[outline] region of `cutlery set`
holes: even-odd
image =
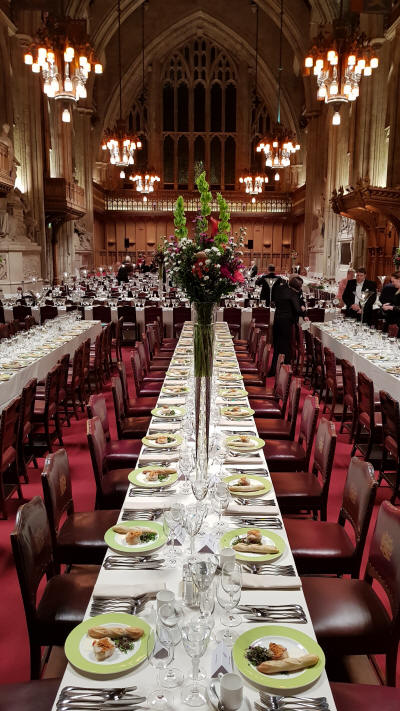
[[[138,497],[146,495],[152,495],[156,494],[158,498],[159,497],[166,497],[177,493],[176,489],[157,489],[159,488],[154,489],[149,487],[146,490],[142,489],[137,489],[136,487],[129,490],[129,497],[132,498]]]
[[[251,499],[247,499],[244,497],[234,497],[233,500],[238,504],[243,506],[247,506],[255,504],[259,505],[272,506],[276,506],[276,501],[273,499],[266,499],[259,497],[252,497]]]
[[[107,570],[136,569],[149,570],[160,569],[166,559],[151,556],[145,557],[114,556],[110,555],[103,561],[103,567]]]
[[[229,519],[232,519],[232,522],[241,527],[246,526],[255,526],[261,528],[265,527],[268,528],[282,529],[283,527],[282,521],[277,516],[253,517],[249,518],[230,516]]]
[[[146,510],[142,510],[138,509],[134,510],[127,509],[123,509],[121,519],[122,521],[133,520],[155,520],[161,516],[163,512],[163,509]]]
[[[314,697],[283,696],[271,695],[260,691],[260,696],[261,704],[255,702],[255,709],[258,711],[329,711],[329,706],[326,697]]]
[[[155,594],[146,594],[136,598],[132,597],[98,598],[94,597],[91,605],[90,612],[91,617],[107,613],[121,612],[134,615],[142,611],[148,601],[155,598]]]
[[[291,576],[295,576],[296,573],[292,565],[279,565],[271,563],[262,563],[258,564],[252,563],[246,563],[242,565],[246,571],[255,574],[263,575]]]
[[[284,621],[286,622],[299,623],[306,623],[307,619],[303,608],[297,604],[288,604],[286,605],[262,605],[258,606],[244,605],[238,605],[238,609],[241,610],[248,621],[266,622],[273,623]]]
[[[137,688],[136,686],[123,688],[103,689],[89,688],[82,688],[69,686],[63,688],[56,704],[57,711],[78,711],[85,710],[100,711],[100,709],[108,709],[108,711],[134,711],[148,707],[141,705],[146,701],[146,697],[134,693]]]

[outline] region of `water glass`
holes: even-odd
[[[147,703],[151,709],[155,709],[161,711],[172,711],[171,698],[164,691],[161,687],[161,672],[166,669],[172,658],[171,646],[161,641],[158,633],[151,630],[148,637],[147,644],[147,658],[150,664],[157,672],[157,680],[158,688],[148,694],[147,699]]]
[[[219,559],[217,555],[211,554],[196,556],[189,560],[189,568],[194,582],[199,591],[199,600],[201,616],[208,616],[205,607],[205,594],[212,583],[218,567]]]
[[[181,504],[171,504],[171,508],[164,511],[163,524],[164,532],[168,537],[168,564],[172,567],[176,566],[175,545],[175,538],[177,533],[181,528],[183,521],[183,512]]]
[[[231,497],[228,486],[225,482],[219,481],[214,488],[215,499],[214,499],[218,507],[218,513],[217,532],[221,532],[224,527],[222,520],[222,511],[226,509],[229,503]]]
[[[192,659],[192,681],[183,687],[182,696],[182,701],[192,707],[198,707],[207,704],[207,699],[206,688],[200,683],[198,679],[200,659],[205,653],[211,633],[211,627],[205,622],[200,619],[191,620],[181,627],[182,639],[185,651]]]
[[[182,623],[184,615],[182,604],[176,601],[161,606],[158,613],[159,623],[159,633],[164,643],[170,645],[171,649],[171,662],[174,662],[174,648],[180,643],[182,638],[180,626]],[[169,688],[173,688],[181,685],[183,681],[183,673],[180,669],[173,667],[169,667],[165,675],[162,680],[162,686]]]

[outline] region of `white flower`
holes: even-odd
[[[209,280],[209,276],[204,276],[204,280]]]
[[[211,259],[206,259],[205,262],[206,266],[207,265],[211,264]]]

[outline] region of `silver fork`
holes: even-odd
[[[142,510],[138,509],[136,510],[126,509],[122,509],[122,520],[135,520],[136,518],[140,519],[149,520],[155,520],[163,513],[163,509],[146,510]]]
[[[141,490],[130,489],[129,492],[129,497],[133,498],[143,496],[150,493],[148,490],[144,490],[140,489]],[[163,489],[164,490],[157,491],[157,496],[165,497],[174,494],[176,494],[176,489],[171,489],[167,490]]]
[[[295,572],[294,568],[290,565],[286,565],[262,564],[258,565],[252,564],[243,565],[244,569],[251,573],[256,574],[280,575],[291,576],[295,576]]]
[[[271,695],[264,692],[260,692],[260,700],[270,708],[275,709],[283,709],[290,708],[294,711],[297,709],[329,709],[326,697],[311,697],[285,696]]]
[[[277,505],[274,499],[267,499],[256,497],[248,499],[244,497],[234,497],[234,501],[240,505],[247,506],[253,504],[271,506]]]

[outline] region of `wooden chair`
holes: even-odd
[[[111,359],[110,364],[115,366],[118,361],[122,361],[122,351],[123,335],[124,321],[121,315],[115,325],[115,333],[112,339],[111,344]],[[113,347],[115,352],[115,360],[112,359],[112,351]],[[135,327],[136,329],[136,322]]]
[[[307,315],[310,321],[316,323],[318,322],[323,323],[325,319],[325,309],[321,307],[314,307],[307,309]]]
[[[335,354],[331,349],[324,347],[325,382],[326,384],[325,400],[323,414],[327,413],[326,412],[329,395],[331,394],[330,419],[333,420],[336,414],[335,409],[337,402],[343,399],[343,383],[341,375],[338,375],[338,368]]]
[[[128,468],[111,468],[113,463],[106,457],[106,443],[101,422],[99,417],[94,417],[87,420],[87,436],[96,486],[96,498],[95,509],[121,509],[129,484],[128,475],[132,469],[132,465]]]
[[[131,397],[129,391],[125,362],[119,362],[117,365],[118,373],[121,379],[121,383],[123,392],[125,413],[129,416],[139,415],[140,416],[150,416],[151,410],[155,408],[157,404],[157,397]]]
[[[117,310],[118,322],[122,317],[121,341],[121,345],[124,344],[130,345],[133,344],[137,336],[137,329],[136,308],[127,303],[125,304],[118,305]],[[126,340],[125,336],[129,331],[133,331],[133,338],[127,339]],[[117,360],[123,359],[117,355]]]
[[[103,331],[96,337],[93,351],[91,351],[89,364],[88,381],[89,391],[92,392],[92,383],[96,393],[101,392],[103,383],[102,351],[102,343],[104,335]]]
[[[152,380],[145,382],[142,368],[138,351],[133,349],[130,354],[131,358],[131,362],[134,379],[136,393],[141,397],[145,396],[147,397],[158,396],[162,386],[162,381]]]
[[[45,387],[44,398],[35,399],[33,416],[32,443],[34,450],[43,450],[44,446],[46,451],[53,452],[53,447],[52,442],[57,436],[61,447],[63,444],[58,409],[58,394],[60,379],[60,373],[63,365],[59,364],[50,369],[45,381]],[[53,425],[54,429],[50,429]],[[42,439],[44,436],[44,444]]]
[[[394,504],[396,499],[400,494],[400,419],[399,402],[385,391],[380,391],[382,427],[383,435],[382,458],[379,470],[379,475],[378,484],[385,480],[394,490],[390,501]]]
[[[304,363],[305,367],[304,372],[304,381],[309,380],[311,383],[315,364],[314,343],[314,338],[311,332],[308,329],[303,332],[305,344],[305,359]]]
[[[1,689],[1,711],[20,711],[22,708],[25,711],[37,711],[38,708],[41,711],[52,711],[53,706],[60,686],[60,678],[48,679],[47,678],[34,681],[6,684],[2,684]]]
[[[31,379],[22,389],[19,413],[19,419],[17,431],[17,453],[18,475],[24,479],[25,483],[28,483],[27,469],[26,468],[28,463],[33,460],[36,467],[38,465],[34,456],[32,445],[32,425],[37,383],[37,379]]]
[[[250,406],[254,409],[256,417],[278,418],[282,419],[285,415],[288,400],[290,384],[292,379],[293,373],[291,366],[289,365],[281,364],[277,378],[277,382],[274,399],[264,398],[266,399],[260,399],[249,396]]]
[[[343,389],[343,403],[342,414],[339,432],[342,433],[345,427],[350,429],[350,441],[352,441],[355,433],[357,418],[357,387],[356,372],[354,366],[348,361],[342,358],[341,362]],[[350,426],[347,421],[348,415],[351,415]]]
[[[144,417],[135,416],[131,417],[126,414],[124,408],[123,391],[120,376],[111,378],[114,408],[118,437],[119,440],[127,439],[131,440],[133,439],[140,440],[146,435],[152,417]]]
[[[54,560],[58,573],[61,564],[71,565],[76,564],[101,564],[107,549],[104,539],[104,535],[109,528],[116,524],[119,514],[119,510],[100,510],[79,513],[75,512],[68,459],[65,449],[60,450],[47,456],[41,477],[45,504],[48,518],[54,556]]]
[[[371,460],[374,445],[379,445],[382,441],[382,421],[381,414],[375,412],[375,401],[374,386],[372,380],[363,373],[359,372],[357,378],[357,383],[358,399],[356,428],[351,456],[353,456],[358,449],[366,460]],[[376,461],[380,464],[382,456],[380,446],[379,453],[374,452]]]
[[[313,391],[314,393],[318,392],[320,400],[323,399],[323,395],[326,387],[325,366],[322,343],[320,339],[314,336],[314,358],[315,358],[313,375],[312,380]]]
[[[174,338],[178,338],[183,328],[185,322],[191,320],[191,311],[190,307],[173,307],[173,334]]]
[[[11,543],[24,606],[30,646],[31,668],[31,679],[39,679],[41,672],[41,647],[50,646],[63,646],[68,635],[83,619],[97,576],[97,571],[90,573],[77,571],[67,575],[55,575],[50,531],[45,507],[41,498],[37,495],[29,502],[20,507],[17,514],[15,527],[11,534]],[[38,603],[37,596],[40,584],[44,576],[48,579]]]
[[[386,686],[365,684],[330,682],[330,684],[337,711],[354,711],[357,709],[362,709],[362,711],[375,711],[380,708],[383,711],[397,711],[400,707],[400,689]]]
[[[111,320],[111,308],[108,306],[102,305],[94,305],[92,311],[94,321],[95,320],[100,320],[104,324],[109,324]]]
[[[72,364],[72,371],[68,374],[65,386],[66,393],[65,400],[67,413],[69,413],[69,409],[74,412],[76,420],[79,420],[78,409],[78,402],[80,405],[83,412],[84,408],[84,403],[82,400],[82,384],[83,370],[84,344],[82,343],[75,351]]]
[[[8,518],[7,513],[6,501],[17,491],[19,499],[23,498],[18,475],[17,456],[17,439],[21,402],[21,398],[17,397],[4,407],[1,414],[0,425],[0,503],[4,520]]]
[[[257,428],[258,434],[261,438],[276,439],[282,440],[283,439],[293,440],[294,439],[301,392],[301,378],[292,378],[289,390],[287,412],[286,418],[255,418],[255,423]]]
[[[264,448],[265,455],[268,467],[271,472],[291,472],[295,471],[299,472],[308,470],[319,411],[319,404],[317,396],[310,395],[305,398],[301,415],[299,435],[297,441],[281,440],[266,440]]]
[[[231,334],[235,339],[240,338],[241,332],[241,309],[236,307],[226,307],[223,311],[223,321],[227,323]]]
[[[328,662],[349,655],[369,655],[384,654],[386,658],[386,683],[390,686],[395,686],[397,654],[400,634],[400,551],[397,543],[400,539],[400,510],[385,500],[379,510],[375,528],[371,542],[364,580],[357,580],[344,578],[308,577],[302,578],[302,586],[317,639],[327,656]],[[373,581],[385,591],[390,607],[390,614],[373,586]]]
[[[158,381],[163,382],[165,378],[167,368],[162,368],[159,370],[154,369],[150,370],[147,360],[145,347],[143,341],[136,341],[135,348],[139,356],[140,364],[142,373],[143,383],[154,381]]]
[[[57,307],[50,305],[47,305],[40,307],[40,322],[43,326],[46,320],[50,320],[55,319],[58,315],[58,311]]]
[[[90,398],[87,406],[88,418],[99,417],[102,425],[105,442],[105,455],[109,468],[122,468],[129,467],[134,469],[141,449],[141,442],[137,440],[122,440],[112,441],[108,416],[107,404],[103,395],[93,394]]]
[[[377,486],[372,465],[354,456],[350,463],[344,489],[342,503],[337,522],[331,522],[303,519],[284,518],[285,527],[298,572],[302,574],[318,575],[323,574],[340,575],[349,574],[354,578],[358,577],[367,534],[375,499]],[[344,529],[348,522],[354,537],[355,544]]]
[[[279,354],[278,356],[274,379],[272,387],[267,385],[261,386],[248,385],[246,388],[249,398],[254,398],[258,400],[277,400],[277,392],[280,369],[284,362],[284,354]]]

